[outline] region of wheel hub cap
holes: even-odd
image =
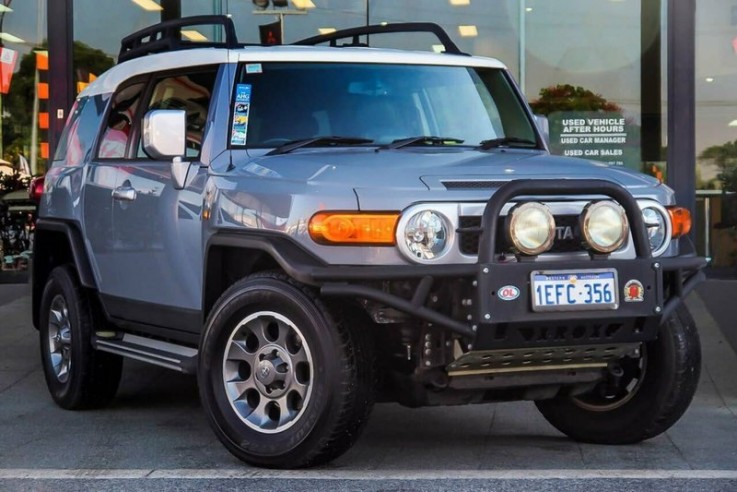
[[[66,301],[62,295],[58,295],[53,298],[49,309],[48,324],[48,336],[49,340],[48,349],[52,369],[58,381],[62,383],[66,383],[69,377],[69,373],[71,366],[71,344],[72,340],[71,329],[68,307]]]
[[[261,311],[248,316],[235,327],[225,347],[222,372],[224,388],[231,406],[239,418],[248,426],[263,433],[276,433],[291,427],[301,416],[310,398],[312,386],[313,364],[311,353],[301,332],[291,320],[275,312]]]

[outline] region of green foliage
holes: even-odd
[[[540,94],[540,98],[530,103],[535,114],[548,115],[555,112],[574,111],[595,111],[620,112],[621,108],[617,105],[608,101],[600,95],[579,86],[575,86],[568,84],[562,84],[541,89]]]
[[[3,140],[4,158],[11,162],[17,162],[17,155],[22,153],[27,156],[31,145],[32,115],[34,96],[35,64],[35,53],[31,52],[21,57],[19,69],[13,76],[10,93],[3,97],[3,110],[7,116],[3,120]],[[73,65],[75,75],[74,88],[80,76],[86,78],[90,72],[97,76],[114,65],[114,60],[102,51],[91,47],[79,41],[74,41]],[[46,49],[45,41],[41,49]]]
[[[737,139],[733,142],[727,142],[721,145],[713,146],[706,148],[699,156],[700,159],[707,159],[711,160],[716,164],[720,171],[717,177],[721,184],[723,189],[729,191],[737,191]]]

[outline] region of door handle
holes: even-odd
[[[113,199],[122,201],[126,201],[130,202],[135,200],[137,196],[137,193],[135,189],[129,186],[121,186],[114,189],[112,193]]]

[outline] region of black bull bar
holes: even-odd
[[[510,323],[538,325],[584,322],[594,323],[616,319],[627,320],[638,319],[642,322],[636,330],[646,337],[652,337],[661,319],[670,315],[689,293],[704,277],[702,270],[706,265],[706,260],[695,255],[693,245],[687,237],[680,239],[680,256],[665,258],[652,258],[642,213],[635,199],[627,190],[610,181],[563,179],[559,180],[515,180],[500,187],[488,201],[482,219],[478,260],[476,264],[327,267],[314,267],[309,274],[310,279],[320,286],[322,296],[349,297],[376,301],[438,326],[443,327],[471,340],[493,337],[493,328]],[[516,262],[503,261],[496,253],[496,241],[502,208],[513,199],[528,196],[582,196],[607,196],[617,201],[624,209],[628,218],[636,255],[634,259],[610,259],[605,255],[593,255],[589,258],[558,261],[538,261],[522,257]],[[618,277],[618,290],[631,279],[642,284],[644,296],[641,302],[620,302],[618,308],[592,311],[556,311],[536,312],[532,310],[529,285],[532,272],[548,270],[574,272],[594,269],[616,269]],[[437,280],[469,278],[476,287],[471,319],[462,322],[427,306],[427,299]],[[410,300],[367,285],[359,285],[354,282],[405,280],[419,280]],[[513,300],[501,299],[496,293],[507,285],[519,288],[519,297]]]

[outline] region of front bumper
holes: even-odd
[[[682,238],[679,245],[681,254],[677,257],[652,258],[641,213],[634,198],[623,188],[610,182],[597,180],[521,180],[508,183],[499,189],[488,202],[482,220],[479,259],[475,265],[415,265],[383,267],[314,267],[309,272],[309,282],[320,286],[322,295],[350,297],[374,301],[401,311],[417,319],[448,329],[465,338],[475,349],[512,348],[542,346],[561,346],[591,343],[598,340],[602,343],[631,343],[654,339],[662,319],[670,315],[686,296],[702,279],[706,260],[695,255],[693,246],[688,238]],[[495,239],[502,207],[512,199],[522,196],[546,196],[601,195],[615,199],[626,211],[631,228],[637,258],[612,260],[605,256],[591,255],[590,259],[565,261],[538,261],[534,258],[521,257],[513,261],[495,255]],[[584,272],[592,270],[611,269],[617,272],[619,291],[631,280],[642,286],[642,299],[631,302],[622,299],[616,308],[590,311],[533,311],[531,295],[531,274],[536,271]],[[472,286],[469,302],[473,307],[463,319],[447,314],[453,310],[441,306],[430,306],[428,300],[432,291],[444,282],[461,280]],[[374,282],[414,280],[415,289],[411,297],[402,297],[376,287]],[[520,295],[514,299],[503,300],[497,293],[508,285],[517,288]]]

